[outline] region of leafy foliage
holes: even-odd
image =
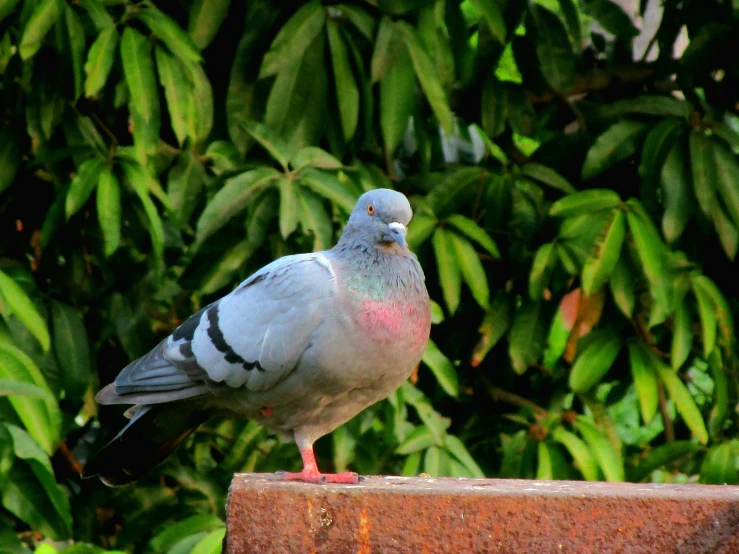
[[[738,483],[735,257],[739,248],[739,153],[737,12],[729,1],[705,0],[660,3],[648,48],[636,51],[644,13],[628,14],[613,0],[427,0],[276,3],[268,1],[190,0],[176,3],[124,0],[13,0],[0,3],[0,65],[3,114],[0,136],[0,444],[0,536],[10,552],[90,551],[213,552],[221,550],[225,494],[233,472],[298,469],[297,451],[248,421],[212,422],[193,435],[175,455],[135,487],[114,490],[78,478],[81,465],[105,439],[98,423],[121,425],[119,410],[95,406],[93,393],[191,314],[279,255],[331,247],[357,196],[373,187],[394,187],[410,196],[416,214],[407,238],[426,269],[435,326],[420,368],[403,387],[317,443],[321,467],[383,473],[634,481]]]

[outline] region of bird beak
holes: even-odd
[[[388,223],[388,227],[391,235],[396,242],[404,249],[407,245],[406,240],[406,235],[407,231],[406,227],[402,223],[396,222]]]

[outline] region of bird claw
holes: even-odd
[[[304,470],[300,472],[293,472],[279,471],[275,473],[284,481],[298,481],[315,484],[325,484],[329,483],[340,484],[358,484],[362,478],[356,472],[346,472],[334,474],[324,474],[317,472],[310,472]]]

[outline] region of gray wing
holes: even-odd
[[[107,387],[98,395],[100,403],[157,403],[204,395],[224,387],[244,387],[251,391],[268,390],[293,370],[310,344],[310,338],[331,308],[331,303],[335,301],[336,275],[329,259],[324,254],[317,253],[284,257],[266,266],[239,285],[232,293],[194,314],[148,354],[125,368],[106,392]]]

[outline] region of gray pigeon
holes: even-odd
[[[420,360],[430,334],[430,307],[423,271],[406,244],[406,227],[413,213],[405,195],[388,189],[377,189],[361,195],[335,248],[324,252],[284,256],[256,272],[226,296],[195,313],[149,353],[124,368],[113,383],[102,389],[95,399],[101,404],[133,404],[130,422],[85,466],[84,477],[96,476],[112,487],[133,482],[165,459],[197,427],[212,416],[253,419],[283,437],[295,439],[303,460],[303,471],[283,474],[285,479],[317,483],[357,483],[357,473],[323,474],[318,471],[313,451],[314,442],[371,405],[391,394],[410,374]]]

